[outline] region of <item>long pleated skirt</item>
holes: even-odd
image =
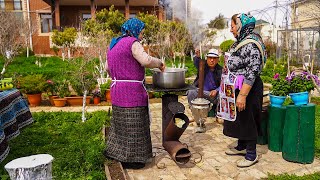
[[[145,163],[148,159],[152,157],[152,148],[150,132],[150,127],[149,114],[148,107],[143,107],[125,108],[116,106],[112,106],[112,114],[111,125],[108,136],[107,142],[107,146],[105,152],[105,156],[110,157],[118,161],[123,162],[138,162]]]

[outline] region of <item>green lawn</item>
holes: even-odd
[[[81,113],[73,113],[63,112],[47,113],[43,112],[39,113],[33,113],[34,123],[22,130],[21,134],[10,142],[10,146],[11,150],[8,156],[0,165],[0,179],[4,180],[9,178],[5,169],[4,170],[4,165],[10,161],[19,157],[46,153],[51,155],[54,157],[53,166],[53,173],[54,179],[68,179],[72,180],[79,179],[95,179],[93,180],[105,179],[104,168],[103,164],[105,159],[102,153],[105,147],[105,144],[102,137],[101,129],[104,124],[109,122],[109,117],[105,111],[98,111],[100,112],[91,113],[86,116],[88,120],[84,123],[81,122]]]
[[[11,151],[8,157],[0,165],[0,179],[5,180],[9,178],[3,166],[10,161],[19,157],[27,156],[35,154],[47,153],[52,155],[55,158],[53,164],[53,176],[57,179],[105,179],[103,167],[104,158],[102,154],[105,144],[102,139],[101,128],[104,124],[108,124],[110,119],[107,112],[103,111],[98,112],[87,114],[88,120],[84,123],[81,122],[81,113],[69,113],[65,112],[47,113],[43,112],[39,113],[33,113],[34,123],[22,130],[21,134],[10,142]],[[304,179],[310,180],[315,179],[320,179],[320,172],[314,174],[301,177],[284,174],[285,175],[269,175],[269,179],[275,180]],[[320,156],[320,106],[317,106],[316,113],[316,128],[315,155],[318,159]],[[317,98],[311,101],[316,102]]]

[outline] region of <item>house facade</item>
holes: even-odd
[[[292,28],[298,28],[315,27],[320,26],[320,1],[318,0],[295,0],[291,5],[292,12],[291,17],[291,24]]]
[[[35,54],[46,54],[53,55],[51,37],[53,29],[61,30],[65,27],[72,27],[79,28],[81,21],[95,17],[96,12],[102,9],[108,8],[113,5],[118,10],[124,14],[127,19],[136,16],[137,13],[141,12],[154,14],[158,16],[159,20],[165,20],[165,14],[164,9],[159,1],[160,0],[0,0],[0,9],[4,10],[13,11],[20,13],[24,16],[24,18],[30,22],[31,26],[35,29],[32,35],[32,39],[30,43],[32,46]]]

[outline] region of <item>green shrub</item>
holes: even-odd
[[[231,45],[235,42],[232,40],[227,40],[225,41],[220,44],[220,49],[224,52],[226,52],[230,49]]]
[[[23,57],[27,57],[27,48],[21,48],[18,53],[18,56]],[[29,56],[33,56],[34,54],[34,53],[29,47]]]
[[[23,92],[27,94],[38,94],[46,91],[48,87],[48,85],[45,77],[41,74],[36,74],[32,75],[28,75],[23,77],[21,77],[17,80],[20,82],[20,87],[21,87]]]

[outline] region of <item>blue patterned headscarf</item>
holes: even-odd
[[[123,37],[130,36],[134,37],[138,39],[139,35],[141,32],[145,27],[145,23],[140,20],[136,18],[129,18],[121,27],[121,31],[122,35],[116,38],[113,38],[110,44],[110,51]]]
[[[238,32],[237,41],[241,41],[247,36],[252,33],[255,27],[256,20],[253,16],[242,13],[237,16],[236,24]]]

